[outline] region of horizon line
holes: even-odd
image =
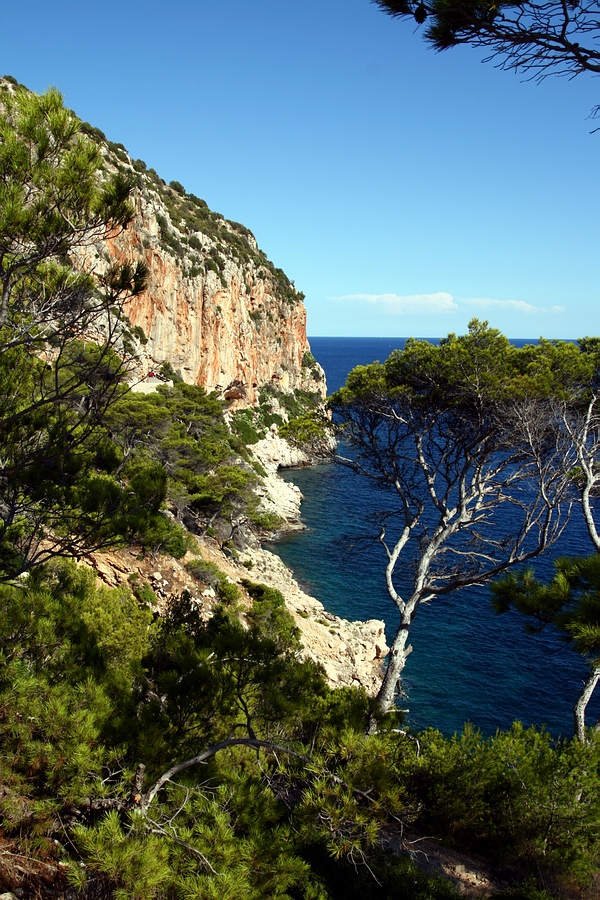
[[[332,335],[306,335],[309,341],[315,339],[356,340],[407,340],[411,338],[418,340],[433,341],[440,340],[448,335],[431,336],[405,335]],[[554,340],[570,342],[579,341],[582,337],[546,337],[542,335],[535,337],[510,336],[506,335],[507,339],[511,341],[517,340],[531,342],[537,342],[542,339],[545,340]]]

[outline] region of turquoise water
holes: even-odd
[[[406,694],[400,705],[408,710],[408,721],[415,727],[435,726],[449,735],[469,719],[487,735],[517,719],[527,724],[545,725],[555,734],[572,734],[573,706],[587,672],[584,664],[551,629],[534,636],[523,632],[522,619],[513,613],[494,616],[486,587],[465,589],[420,608],[410,635],[414,651],[408,659],[403,681]],[[383,554],[369,527],[369,514],[382,502],[371,486],[341,467],[330,465],[284,472],[284,477],[298,485],[305,497],[301,512],[308,531],[291,535],[271,546],[293,570],[300,581],[334,614],[350,619],[380,618],[385,621],[389,640],[393,635],[397,613],[385,590]],[[330,392],[341,385],[352,366],[386,358],[393,349],[402,344],[401,339],[366,339],[312,338],[311,351],[325,368]],[[582,521],[574,519],[554,554],[592,552]],[[590,725],[600,714],[600,696],[588,708]],[[549,557],[539,563],[542,570],[552,569]]]

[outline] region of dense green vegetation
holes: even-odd
[[[232,427],[246,445],[251,445],[264,438],[271,425],[277,425],[279,435],[290,443],[300,447],[313,456],[326,456],[330,450],[329,442],[332,432],[330,422],[322,410],[320,395],[300,390],[289,393],[284,392],[270,384],[262,385],[259,391],[259,404],[255,407],[237,411],[232,418]]]
[[[398,841],[407,826],[493,860],[509,881],[537,874],[545,886],[565,889],[571,881],[586,883],[597,863],[599,812],[599,743],[553,742],[548,734],[516,727],[487,741],[471,729],[449,741],[433,730],[417,735],[383,729],[374,737],[363,734],[369,703],[360,690],[329,690],[315,665],[299,661],[297,633],[277,591],[247,582],[245,589],[254,602],[240,616],[232,598],[221,604],[207,625],[185,596],[157,621],[125,590],[98,589],[89,571],[62,562],[31,574],[24,585],[2,587],[1,626],[2,835],[23,857],[62,862],[59,878],[116,897],[338,897],[351,861],[360,867],[351,896],[385,896],[448,897],[451,889],[416,876],[407,864],[381,854],[377,843],[381,826]],[[388,888],[380,887],[362,864],[367,864]]]
[[[19,90],[6,99],[0,117],[0,275],[4,287],[0,338],[0,890],[19,889],[24,897],[138,898],[144,900],[303,898],[310,900],[400,897],[433,900],[455,896],[450,884],[426,876],[384,845],[416,847],[424,834],[489,858],[512,897],[541,898],[545,889],[563,896],[588,888],[598,866],[600,741],[564,741],[519,725],[486,741],[470,727],[449,741],[434,730],[416,735],[402,729],[399,713],[380,714],[361,688],[330,689],[318,665],[302,659],[298,631],[279,592],[248,579],[237,585],[200,556],[192,533],[212,533],[222,542],[243,542],[245,530],[262,524],[253,488],[260,475],[246,457],[244,428],[269,427],[275,400],[291,419],[290,430],[311,430],[308,399],[262,392],[257,418],[239,415],[231,431],[218,398],[181,381],[152,395],[133,395],[127,390],[120,304],[143,285],[143,271],[125,265],[94,281],[71,267],[72,250],[129,222],[131,183],[103,172],[95,140],[104,140],[65,111],[57,91],[39,98]],[[131,541],[140,554],[185,556],[187,573],[217,594],[211,618],[186,591],[159,617],[151,587],[134,575],[126,588],[107,589],[73,556],[120,541]],[[175,181],[168,190],[186,197]],[[365,733],[375,716],[377,733]]]

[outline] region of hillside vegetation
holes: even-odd
[[[239,588],[199,555],[194,533],[211,534],[229,548],[275,523],[265,520],[253,490],[261,475],[245,446],[270,423],[268,396],[253,415],[231,419],[220,396],[179,381],[148,396],[132,395],[127,387],[128,361],[123,351],[123,303],[144,289],[145,273],[141,265],[123,261],[97,277],[75,270],[71,261],[79,247],[125,229],[131,218],[132,181],[126,173],[105,171],[98,145],[53,90],[40,97],[10,84],[4,89],[0,131],[0,651],[0,888],[28,897],[249,900],[407,897],[434,900],[455,896],[450,883],[421,874],[407,854],[383,849],[392,845],[418,856],[418,838],[427,835],[489,860],[508,897],[578,896],[593,889],[598,863],[600,816],[600,741],[554,740],[544,732],[519,726],[486,740],[470,726],[450,740],[432,730],[416,735],[404,729],[398,712],[380,715],[362,689],[330,690],[319,667],[301,658],[297,631],[279,592],[249,579]],[[216,594],[211,616],[186,592],[159,615],[152,589],[138,579],[116,590],[101,586],[81,560],[89,550],[127,542],[140,554],[184,557],[191,576]],[[298,439],[313,427],[302,397],[288,410]],[[217,219],[222,240],[237,240],[252,253],[252,241],[238,227]],[[365,734],[375,715],[378,731]]]

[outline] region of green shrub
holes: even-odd
[[[181,526],[161,515],[141,522],[137,537],[143,549],[154,554],[160,552],[178,559],[182,558],[190,548],[191,540],[190,534]]]
[[[257,512],[252,512],[250,518],[252,523],[263,531],[271,532],[276,530],[281,527],[283,520],[280,516],[275,513]]]
[[[225,605],[235,605],[240,598],[240,592],[238,587],[230,581],[224,573],[213,563],[199,559],[195,559],[186,563],[186,569],[195,577],[205,584],[207,584],[214,589],[220,601]]]
[[[257,427],[255,411],[249,409],[237,411],[232,417],[231,422],[232,428],[245,445],[251,445],[258,442],[265,434],[265,429],[262,427]]]
[[[140,575],[136,572],[130,574],[127,580],[135,597],[143,605],[151,607],[157,607],[158,599],[155,593],[147,581],[140,581]]]
[[[226,606],[235,606],[239,601],[241,596],[240,591],[237,585],[224,578],[221,581],[217,590],[217,594],[220,601]]]
[[[161,365],[159,370],[161,375],[175,383],[183,383],[183,379],[180,373],[173,369],[172,364],[168,361],[164,361]]]
[[[129,158],[124,145],[110,141],[107,141],[107,145],[113,153],[121,162],[125,163],[129,163]]]
[[[86,122],[81,122],[81,131],[98,142],[106,142],[106,137],[103,131],[93,126]]]
[[[272,411],[270,407],[266,405],[259,407],[259,420],[265,431],[269,429],[274,424],[279,427],[284,425],[284,420],[283,416],[278,413]]]
[[[148,343],[148,339],[141,325],[135,325],[132,330],[135,335],[142,344],[145,345]]]
[[[189,573],[211,587],[216,588],[224,577],[223,573],[219,569],[214,563],[197,558],[186,562],[185,567]]]
[[[263,584],[255,583],[243,578],[242,583],[253,601],[252,609],[247,613],[248,620],[265,634],[278,639],[288,648],[296,648],[300,646],[299,641],[300,632],[286,606],[284,596],[276,589]]]
[[[292,419],[281,427],[279,431],[280,435],[293,444],[309,450],[314,453],[325,452],[332,432],[331,424],[328,418],[320,413],[309,412]]]
[[[460,735],[447,739],[432,728],[418,735],[418,742],[408,738],[403,741],[399,776],[422,811],[418,820],[421,828],[464,849],[487,854],[498,862],[547,876],[550,881],[560,872],[569,872],[584,881],[596,869],[599,859],[600,830],[592,822],[600,813],[600,793],[596,787],[600,767],[600,739],[587,744],[576,741],[554,741],[547,732],[524,727],[517,721],[510,730],[486,739],[469,724]]]
[[[26,846],[28,834],[39,852],[59,810],[67,805],[83,803],[98,790],[103,766],[111,763],[110,741],[121,740],[131,721],[133,680],[141,671],[141,657],[147,652],[151,615],[126,588],[111,589],[98,587],[94,571],[62,561],[31,573],[20,587],[0,587],[0,645],[3,662],[0,678],[0,739],[3,748],[0,763],[0,779],[5,787],[0,798],[0,814],[5,835],[15,829]]]

